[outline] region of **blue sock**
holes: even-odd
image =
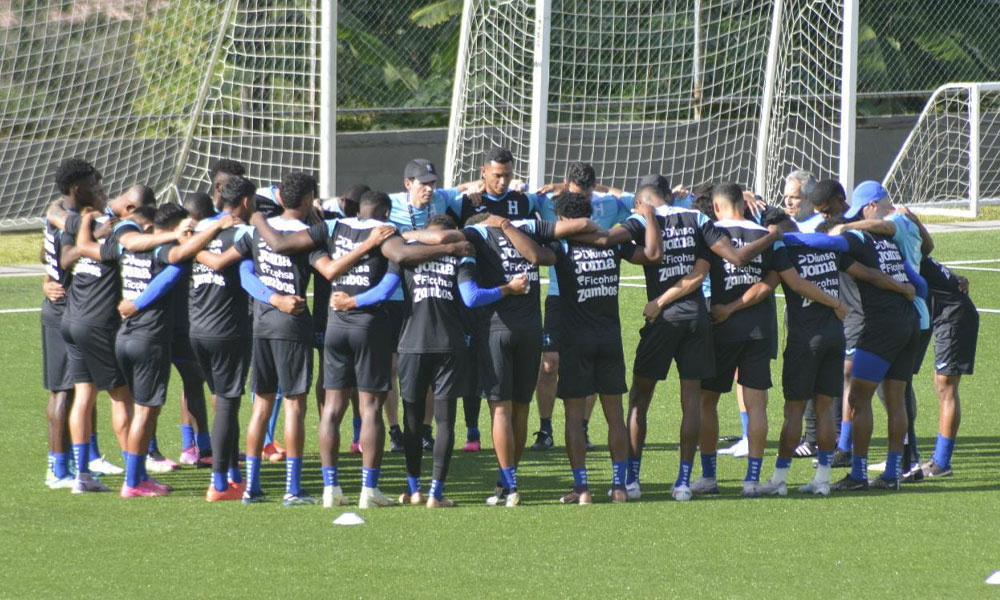
[[[573,490],[577,493],[589,490],[588,485],[587,470],[585,466],[584,467],[574,468],[573,467],[572,472],[574,483]]]
[[[408,493],[412,495],[421,491],[421,485],[420,478],[407,475],[407,479]]]
[[[467,427],[467,440],[472,441],[480,441],[481,437],[480,430],[476,427]]]
[[[679,467],[678,475],[674,485],[676,487],[689,486],[690,482],[690,477],[693,467],[693,461],[681,461]]]
[[[152,435],[150,439],[147,451],[148,454],[151,454],[159,452],[158,443],[156,435]]]
[[[625,487],[629,469],[627,461],[612,461],[612,487],[621,488]]]
[[[759,482],[763,458],[748,457],[748,463],[744,482]]]
[[[503,478],[507,485],[508,491],[516,491],[517,487],[516,474],[516,467],[510,467],[502,469],[503,474]]]
[[[553,432],[552,425],[552,418],[540,418],[540,430],[546,432],[551,436]]]
[[[627,463],[628,468],[626,478],[626,484],[630,484],[639,482],[642,457],[629,456]]]
[[[852,431],[852,424],[849,420],[841,423],[841,429],[838,441],[837,448],[846,453],[850,453],[852,450],[852,439],[851,435]]]
[[[211,437],[209,432],[198,432],[196,435],[196,443],[200,454],[201,453],[205,453],[211,450]]]
[[[282,403],[283,397],[280,392],[276,396],[272,412],[269,419],[265,440],[265,445],[269,444],[274,442],[274,434]]]
[[[443,498],[444,482],[437,479],[432,479],[430,488],[430,492],[431,496],[438,500],[442,500]]]
[[[716,479],[717,454],[709,454],[701,453],[702,477],[708,479]]]
[[[886,463],[886,467],[881,477],[885,480],[890,481],[898,478],[900,473],[900,469],[902,461],[902,452],[890,452],[887,453]]]
[[[143,454],[140,463],[139,472],[140,470],[140,481],[145,481],[149,479],[149,476],[146,467],[146,459],[147,455]]]
[[[195,435],[193,426],[189,425],[182,425],[180,426],[182,437],[182,443],[181,447],[183,451],[195,444]]]
[[[145,460],[145,455],[126,453],[125,472],[125,481],[128,486],[133,487],[137,487],[142,481],[142,465]]]
[[[339,486],[339,466],[334,466],[330,467],[324,466],[321,468],[324,486]]]
[[[359,443],[362,421],[361,417],[354,417],[352,421],[353,429],[353,434],[352,443]]]
[[[859,456],[855,453],[852,457],[852,466],[850,476],[852,479],[859,482],[863,481],[867,481],[867,456]]]
[[[498,471],[497,486],[506,490],[509,490],[510,483],[507,478],[504,470],[502,467],[498,467]]]
[[[53,474],[58,478],[64,478],[69,474],[68,465],[68,454],[64,452],[59,453],[53,453],[50,455],[53,460],[52,467]]]
[[[74,443],[72,447],[73,456],[76,463],[77,473],[84,474],[90,473],[89,464],[89,444],[87,443],[78,444]]]
[[[792,458],[784,458],[779,456],[776,460],[775,465],[776,469],[789,469],[792,463]]]
[[[741,411],[740,414],[741,423],[742,431],[742,436],[744,439],[748,438],[748,425],[749,419],[747,411]]]
[[[213,471],[212,476],[212,480],[214,489],[219,492],[225,491],[228,487],[226,472]]]
[[[243,482],[242,474],[238,466],[231,466],[228,470],[228,479],[234,483],[239,484]]]
[[[286,493],[298,496],[301,494],[301,483],[302,461],[302,457],[286,457]]]
[[[253,494],[259,494],[262,492],[260,484],[260,476],[261,460],[259,456],[246,456],[246,467],[247,491]]]
[[[932,457],[935,463],[940,467],[944,469],[950,468],[950,463],[956,442],[955,439],[950,439],[939,433],[936,441],[935,450]]]
[[[363,487],[372,488],[377,488],[380,474],[380,468],[374,468],[362,467]]]
[[[827,451],[819,450],[817,453],[817,460],[819,466],[829,467],[831,463],[832,451]]]
[[[98,458],[102,456],[99,447],[98,442],[98,438],[97,433],[92,433],[90,437],[89,446],[89,456],[93,458]]]

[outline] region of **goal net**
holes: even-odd
[[[508,147],[516,157],[515,175],[537,185],[562,178],[570,161],[592,163],[601,182],[628,189],[645,173],[663,173],[675,184],[694,185],[707,181],[732,180],[750,187],[773,203],[779,200],[783,176],[797,167],[821,177],[839,178],[842,96],[844,0],[501,0],[466,0],[445,176],[452,183],[475,177],[484,151],[496,145]]]
[[[894,202],[907,205],[920,213],[977,217],[980,205],[1000,203],[1000,82],[948,84],[936,90],[929,100],[885,177],[884,184]]]
[[[61,160],[79,155],[99,168],[110,197],[136,182],[147,183],[163,198],[176,199],[191,191],[209,191],[208,166],[216,158],[225,157],[243,161],[251,178],[269,183],[289,169],[317,170],[319,162],[319,80],[320,0],[74,0],[13,0],[0,3],[0,182],[4,200],[0,205],[0,227],[37,226],[44,206],[56,196],[51,177]]]

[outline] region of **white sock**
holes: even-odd
[[[815,481],[821,483],[830,483],[830,475],[831,467],[828,465],[824,466],[819,464],[815,477]]]
[[[776,468],[773,475],[772,474],[771,481],[774,483],[782,483],[786,482],[789,469],[785,468]]]

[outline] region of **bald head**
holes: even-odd
[[[635,201],[638,204],[647,204],[654,207],[661,206],[667,204],[666,200],[659,189],[655,186],[643,186],[636,192]]]

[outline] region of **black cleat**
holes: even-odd
[[[590,452],[591,451],[595,451],[599,448],[596,444],[592,443],[589,437],[589,432],[585,430],[585,443],[586,451]]]
[[[432,436],[426,433],[422,436],[422,444],[423,450],[428,451],[432,451],[434,447],[434,440]]]
[[[551,433],[543,430],[541,431],[535,432],[536,440],[534,444],[529,448],[534,451],[545,451],[554,448],[554,441]]]
[[[818,447],[816,444],[803,440],[794,450],[795,457],[800,458],[807,458],[816,456]]]
[[[390,453],[402,453],[405,451],[402,431],[397,429],[396,430],[390,429],[389,433],[390,441]]]
[[[831,486],[831,490],[840,492],[867,491],[869,488],[869,481],[867,480],[858,481],[854,479],[849,475],[846,475],[843,479]]]
[[[952,471],[950,467],[946,468],[941,467],[940,465],[933,460],[932,460],[919,467],[925,478],[949,477],[952,476]]]
[[[896,478],[889,480],[880,476],[870,481],[870,489],[893,490],[898,491],[900,488],[900,479]]]
[[[920,466],[915,466],[909,471],[903,474],[902,478],[900,479],[900,483],[904,484],[917,483],[922,482],[925,476]]]
[[[849,452],[845,452],[838,448],[834,453],[831,460],[831,468],[848,468],[852,467],[852,454]]]

